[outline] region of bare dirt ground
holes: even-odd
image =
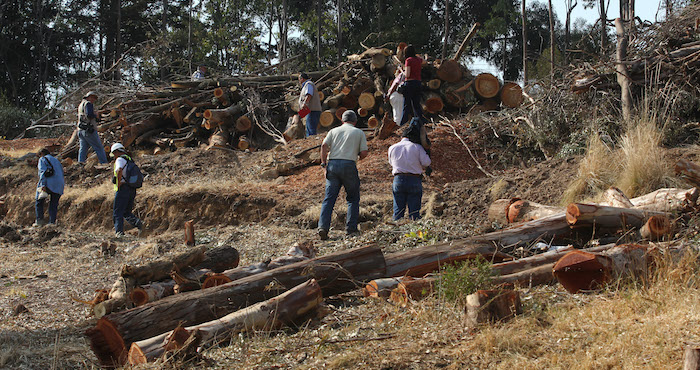
[[[267,169],[302,165],[309,157],[297,158],[293,155],[321,143],[321,136],[297,141],[285,147],[249,153],[186,148],[158,156],[140,154],[136,160],[147,175],[144,188],[138,190],[136,212],[146,221],[147,234],[138,238],[132,229],[125,238],[115,239],[111,230],[112,189],[110,168],[91,163],[66,167],[67,192],[61,199],[58,225],[32,229],[36,163],[6,158],[0,171],[0,194],[4,194],[0,235],[0,368],[99,368],[82,331],[94,324],[86,303],[96,290],[110,287],[123,263],[135,264],[185,250],[182,234],[184,220],[195,219],[197,245],[233,245],[241,252],[241,266],[283,254],[295,242],[311,239],[320,255],[374,241],[387,251],[402,250],[427,243],[459,238],[491,229],[485,211],[494,199],[516,196],[547,204],[558,204],[566,185],[578,170],[575,157],[528,164],[504,170],[497,165],[498,149],[487,135],[468,137],[467,143],[477,148],[476,157],[494,177],[481,173],[461,142],[442,126],[432,129],[434,174],[424,182],[424,220],[394,224],[391,220],[391,176],[385,150],[400,138],[370,141],[370,156],[358,164],[362,181],[361,236],[347,239],[343,231],[345,201],[339,197],[329,242],[317,241],[315,229],[323,193],[323,175],[319,166],[297,167],[289,175],[265,180],[259,175]],[[267,334],[247,333],[206,351],[196,361],[176,366],[204,368],[416,368],[565,367],[572,362],[553,359],[536,361],[543,351],[571,351],[578,346],[591,351],[587,358],[614,354],[594,349],[590,312],[581,310],[582,324],[587,326],[566,331],[555,314],[545,313],[545,306],[559,307],[568,306],[585,307],[589,300],[613,300],[620,292],[603,292],[602,296],[575,298],[556,286],[525,291],[526,315],[514,325],[532,330],[558,330],[538,348],[528,340],[504,339],[510,327],[504,324],[480,330],[464,326],[462,311],[438,298],[405,308],[366,299],[357,292],[326,300],[329,314],[298,328]],[[660,357],[630,364],[667,367],[678,359]],[[118,247],[115,256],[102,255],[99,244],[109,240]],[[625,367],[629,364],[593,361],[591,367]],[[690,317],[677,318],[680,323],[700,323],[699,309]],[[699,305],[696,291],[688,299],[689,308]],[[407,234],[420,229],[429,235],[420,239]],[[17,314],[12,310],[21,303],[29,312]],[[599,325],[615,327],[611,317]],[[10,142],[0,142],[0,150],[9,148]],[[570,347],[554,341],[564,338]],[[21,150],[31,150],[31,140]],[[173,366],[155,363],[154,368]],[[37,140],[37,147],[49,143]]]

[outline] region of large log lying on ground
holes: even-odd
[[[493,202],[488,210],[488,216],[490,221],[494,221],[511,223],[526,222],[553,215],[563,213],[566,209],[559,207],[549,206],[517,198],[507,199],[500,199]]]
[[[410,276],[421,277],[428,273],[439,270],[441,266],[452,264],[462,261],[478,258],[483,258],[488,261],[500,262],[511,257],[499,251],[494,246],[483,244],[474,244],[460,240],[411,249],[407,251],[388,254],[385,258],[386,264],[386,277]]]
[[[216,340],[220,342],[228,339],[239,332],[253,330],[262,330],[267,331],[274,330],[284,325],[290,325],[317,307],[323,301],[323,297],[320,286],[315,280],[311,279],[277,296],[235,312],[215,320],[198,325],[184,328],[180,327],[172,331],[144,340],[133,343],[128,354],[128,360],[131,365],[143,364],[161,357],[167,351],[193,352],[199,345],[210,343]]]
[[[325,296],[351,291],[356,288],[358,283],[385,276],[386,267],[382,250],[375,245],[338,252],[264,272],[209,289],[194,291],[167,297],[161,300],[125,311],[111,314],[101,318],[94,327],[87,330],[85,334],[89,337],[92,348],[101,363],[106,366],[120,365],[125,363],[128,348],[133,342],[153,337],[175,328],[180,325],[194,325],[213,320],[247,306],[273,297],[280,291],[286,290],[312,278],[318,281]]]
[[[573,227],[592,227],[609,229],[640,228],[644,225],[649,217],[656,215],[667,215],[663,212],[650,211],[637,209],[613,207],[593,204],[575,203],[567,205],[566,214],[566,221]]]
[[[684,351],[683,360],[683,370],[700,370],[700,343],[691,344],[686,346]]]
[[[672,188],[662,188],[645,195],[631,199],[631,201],[635,209],[640,209],[650,211],[675,213],[679,212],[683,212],[694,209],[697,204],[698,196],[700,193],[697,188],[684,189]]]
[[[571,234],[572,231],[566,219],[566,214],[561,213],[516,225],[497,231],[469,238],[472,241],[476,243],[497,243],[505,246],[521,244],[526,244],[536,240],[541,239],[549,241],[553,239],[559,239]]]

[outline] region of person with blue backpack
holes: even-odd
[[[111,146],[110,155],[115,158],[114,175],[112,181],[114,184],[115,195],[113,209],[113,217],[116,236],[124,236],[124,220],[139,229],[139,235],[143,229],[143,222],[136,216],[132,212],[134,204],[137,188],[141,187],[143,179],[143,175],[138,167],[127,153],[125,147],[120,143],[116,143]]]
[[[45,200],[49,199],[48,215],[49,213],[49,224],[54,224],[56,223],[59,200],[64,191],[64,172],[60,161],[51,155],[48,148],[43,148],[37,153],[38,161],[38,170],[39,180],[37,186],[35,205],[36,222],[31,226],[37,227],[45,225],[44,214]]]

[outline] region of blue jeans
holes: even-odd
[[[306,117],[306,137],[314,135],[318,134],[317,133],[317,129],[320,122],[321,111],[311,111]]]
[[[360,191],[360,181],[359,176],[355,162],[350,160],[339,160],[329,160],[326,170],[326,174],[325,197],[323,201],[318,228],[326,231],[330,229],[331,215],[340,190],[341,186],[345,188],[347,204],[348,204],[346,226],[346,231],[350,232],[354,232],[358,230]]]
[[[132,213],[132,211],[136,194],[136,189],[129,186],[130,185],[123,184],[115,194],[113,209],[113,216],[115,232],[119,233],[124,231],[124,218],[135,227],[140,228],[142,225],[142,221]]]
[[[421,219],[420,213],[422,194],[422,187],[421,178],[417,176],[403,175],[395,175],[392,187],[394,203],[393,204],[393,220],[398,220],[404,217],[406,206],[409,212],[408,217],[413,220]]]
[[[421,81],[417,80],[409,80],[405,82],[406,86],[406,90],[404,93],[404,105],[403,116],[401,120],[400,125],[405,124],[409,119],[409,113],[411,113],[413,117],[421,117],[423,113],[421,104],[420,102],[422,93],[421,92]]]
[[[92,133],[89,133],[85,130],[79,130],[78,133],[79,143],[79,147],[78,162],[85,162],[87,158],[89,147],[92,147],[96,154],[100,163],[108,163],[108,160],[102,144],[101,140],[97,131],[93,131]]]
[[[54,193],[50,191],[47,191],[50,196],[48,214],[49,212],[49,224],[56,224],[58,204],[61,194]],[[36,221],[43,220],[44,216],[44,209],[45,199],[38,199],[39,192],[37,190],[35,200],[35,207]]]

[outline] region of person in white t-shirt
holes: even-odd
[[[136,189],[127,183],[124,171],[129,161],[133,161],[127,153],[125,147],[120,143],[114,143],[110,150],[110,156],[115,157],[114,175],[113,179],[115,194],[113,209],[113,217],[116,236],[124,236],[124,220],[126,220],[135,227],[139,229],[139,235],[143,228],[143,222],[136,216],[132,212],[136,194]]]

